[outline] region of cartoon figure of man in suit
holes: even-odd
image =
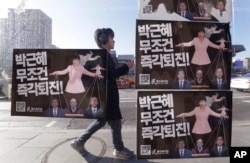
[[[184,140],[179,140],[178,143],[178,148],[174,153],[173,157],[176,158],[191,158],[192,156],[192,155],[191,151],[185,148],[185,144]]]
[[[85,110],[84,114],[84,118],[88,118],[99,119],[104,117],[104,113],[103,109],[102,109],[99,107],[98,106],[99,103],[97,97],[91,97],[90,100],[89,104],[90,106],[89,108]]]
[[[67,117],[67,114],[83,114],[82,108],[81,110],[78,106],[77,108],[77,100],[75,98],[71,98],[69,102],[70,102],[70,107],[65,109],[64,111]]]
[[[208,157],[210,155],[209,150],[206,148],[204,148],[203,143],[203,139],[199,138],[199,140],[198,138],[196,142],[196,146],[193,150],[192,148],[192,154],[208,154]]]
[[[191,85],[189,81],[185,79],[185,74],[183,69],[179,69],[178,72],[177,76],[178,80],[174,81],[173,85],[173,89],[191,89]]]
[[[196,78],[190,81],[191,83],[191,85],[201,86],[204,85],[208,85],[209,87],[209,83],[206,79],[205,80],[203,76],[204,76],[203,70],[201,69],[197,69],[196,72],[195,77]]]
[[[229,89],[229,82],[228,84],[227,80],[223,79],[223,69],[221,68],[217,68],[215,74],[216,78],[215,79],[211,81],[211,88],[214,89]]]
[[[187,6],[185,2],[183,1],[179,3],[179,11],[177,13],[181,16],[190,20],[193,20],[193,16],[192,13],[191,13],[185,9],[187,9]]]
[[[49,117],[65,117],[65,113],[64,113],[63,109],[58,106],[59,105],[58,100],[59,99],[53,98],[51,101],[51,108],[48,109],[46,113],[46,116]]]
[[[224,141],[222,136],[218,136],[216,140],[216,144],[214,148],[211,149],[211,153],[210,153],[212,157],[224,157],[229,156],[229,152],[227,147],[224,146]]]

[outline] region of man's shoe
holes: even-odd
[[[70,145],[71,145],[71,147],[83,156],[87,155],[88,153],[88,151],[83,147],[85,146],[81,145],[75,141],[72,141]]]
[[[114,156],[118,158],[126,159],[130,159],[130,158],[134,157],[134,152],[129,150],[130,149],[124,148],[123,150],[119,151],[115,149],[114,148],[113,155]]]

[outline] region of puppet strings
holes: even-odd
[[[92,89],[90,97],[93,95],[93,91],[96,84],[97,81],[97,83],[98,95],[100,99],[99,83],[98,85],[97,78],[96,76],[95,79],[93,81],[90,85],[86,92],[84,94],[79,103],[77,107],[81,107],[80,106],[83,100],[86,96],[91,88],[92,88]],[[67,99],[66,98],[65,94],[64,93],[62,94],[63,96],[67,107],[69,108],[69,104]],[[55,84],[57,82],[59,82],[58,76],[56,74],[54,80]],[[59,93],[58,95],[59,99],[59,103],[61,107],[62,105],[62,101]],[[50,101],[52,100],[52,96],[50,94]],[[60,86],[58,91],[60,92],[61,90]],[[49,106],[50,108],[50,104],[49,102]]]
[[[225,131],[224,120],[222,116],[218,122],[217,126],[215,127],[210,135],[210,136],[205,144],[204,148],[205,147],[207,147],[207,145],[211,142],[212,138],[213,137],[217,138],[219,135],[219,133],[221,129],[221,123],[222,125],[222,129],[224,138],[225,146],[227,144],[226,141],[227,140],[226,137]],[[214,135],[215,131],[216,132],[217,129],[217,132],[215,136]],[[214,144],[215,146],[215,143]]]
[[[225,63],[223,58],[223,54],[222,50],[219,50],[214,60],[211,64],[204,77],[206,78],[208,75],[208,74],[212,68],[212,67],[215,63],[217,59],[216,67],[215,68],[215,72],[218,67],[219,69],[219,63],[222,62],[222,67],[225,78],[226,78],[225,67]],[[214,71],[213,78],[215,78],[216,74]]]
[[[221,129],[221,125],[222,123],[222,128],[224,140],[226,147],[227,145],[227,141],[225,129],[225,126],[223,116],[218,122],[216,126],[213,130],[209,137],[204,146],[206,148],[211,141],[213,136],[214,137],[217,138],[219,135],[219,133]],[[186,120],[184,116],[181,120],[182,125],[183,127],[186,123]],[[185,143],[188,149],[188,144],[187,135],[186,133],[185,140],[186,143]],[[190,138],[194,147],[196,146],[192,137],[192,135]],[[179,137],[177,137],[177,143],[179,141]],[[215,136],[214,135],[215,131],[216,132],[217,129],[217,132]],[[176,142],[176,146],[175,149],[177,149],[177,144]]]
[[[94,88],[97,78],[96,76],[95,78],[91,84],[90,85],[86,92],[85,92],[83,97],[81,99],[78,105],[78,108],[80,106],[83,100],[86,96],[91,88],[93,89],[90,96],[91,97],[93,93]]]
[[[219,64],[222,63],[222,67],[224,76],[225,78],[227,77],[225,69],[225,62],[223,58],[223,54],[222,50],[219,50],[215,58],[209,67],[204,77],[205,78],[209,77],[208,76],[208,74],[211,70],[215,63],[216,63],[215,70],[218,68],[219,68]],[[195,77],[194,73],[191,67],[192,66],[189,66],[192,76]],[[181,47],[180,49],[180,53],[184,53],[185,51],[184,52],[184,47]],[[187,77],[187,79],[189,79],[187,73],[187,69],[185,64],[185,73]],[[176,74],[175,78],[177,78],[177,76],[178,68],[176,71]],[[215,78],[216,73],[214,71],[213,78]],[[184,54],[184,56],[186,60],[186,56]]]
[[[184,47],[181,47],[180,49],[180,53],[184,55],[182,56],[185,57],[185,61],[187,61],[187,57],[185,53]],[[185,75],[188,81],[190,79],[187,72],[187,66],[185,63],[185,69],[184,67]],[[190,70],[193,77],[194,79],[195,77],[194,72],[193,71],[191,67],[192,66],[188,66]],[[177,79],[178,72],[178,68],[176,71],[175,79]]]
[[[62,104],[61,100],[62,102],[60,94],[61,90],[62,92],[60,85],[58,88],[58,93],[59,91],[58,95],[60,108],[61,106],[62,108]],[[59,84],[60,84],[58,77],[58,75],[55,75],[54,79],[55,85],[57,81],[58,83]],[[52,96],[50,92],[50,98],[49,107],[49,109],[51,104],[50,103],[52,100]],[[66,100],[64,101],[66,101],[66,105],[68,106],[68,104]],[[64,98],[65,100],[65,96],[63,93]]]

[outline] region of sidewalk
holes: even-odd
[[[71,140],[81,134],[81,130],[50,130],[10,129],[0,129],[0,157],[1,163],[74,163],[94,162],[105,163],[117,163],[124,162],[133,163],[137,162],[141,163],[154,162],[164,163],[168,162],[175,163],[218,163],[216,162],[225,163],[229,163],[229,157],[219,158],[189,159],[180,160],[182,159],[154,160],[138,160],[135,158],[128,160],[117,159],[112,156],[113,149],[112,144],[110,130],[108,129],[101,129],[95,134],[90,139],[84,147],[91,153],[85,157],[83,157],[71,148],[70,145]],[[249,123],[245,122],[243,126],[236,122],[237,125],[233,125],[232,146],[250,146],[249,136],[250,134],[250,124],[250,120]],[[136,152],[136,128],[125,128],[123,131],[123,138],[125,145]]]

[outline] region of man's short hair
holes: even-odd
[[[112,37],[113,39],[114,35],[114,31],[110,28],[101,28],[103,29],[98,29],[96,30],[94,35],[96,43],[97,44],[99,48],[103,48],[102,46],[108,43],[109,36],[110,37]]]

